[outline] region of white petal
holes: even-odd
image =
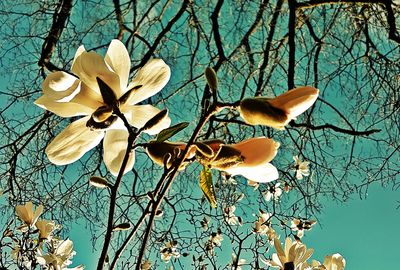
[[[67,73],[62,71],[57,71],[59,72],[54,72],[49,74],[46,78],[42,84],[43,91],[44,95],[49,95],[55,100],[64,102],[68,102],[78,94],[80,90],[79,83],[81,82],[77,78]]]
[[[51,162],[57,165],[64,165],[69,164],[77,160],[82,157],[85,153],[95,147],[102,139],[104,135],[104,131],[93,131],[86,127],[86,123],[89,119],[89,117],[84,117],[72,123],[68,126],[48,145],[46,149],[46,153],[48,157]]]
[[[115,176],[117,176],[120,170],[126,151],[128,144],[128,132],[125,128],[125,130],[107,130],[103,143],[104,148],[103,155],[103,159],[108,170]],[[133,167],[135,160],[134,152],[132,151],[131,153],[125,169],[124,174],[131,170]]]
[[[85,115],[89,115],[94,111],[92,108],[79,104],[72,102],[58,102],[45,95],[43,95],[43,96],[36,100],[34,103],[38,106],[44,109],[52,112],[59,116],[64,117],[69,117]]]
[[[238,164],[237,166],[229,168],[225,170],[228,173],[232,175],[241,175],[250,180],[255,182],[264,183],[273,181],[279,178],[278,170],[273,165],[269,163],[265,163],[258,166],[253,167],[241,166],[241,164]]]
[[[142,85],[142,87],[135,91],[135,92],[127,102],[132,105],[136,104],[156,94],[166,85],[169,80],[170,76],[170,69],[168,65],[164,61],[160,59],[154,59],[149,61],[146,65],[141,68],[136,75],[133,81],[129,84],[128,89],[131,89],[135,86]]]
[[[300,87],[288,91],[269,101],[270,104],[285,111],[288,115],[288,119],[293,119],[305,111],[314,104],[318,97],[319,91],[318,89],[308,86]]]
[[[110,44],[106,54],[105,59],[106,63],[119,75],[120,81],[120,89],[126,89],[128,83],[128,79],[130,70],[130,58],[127,50],[122,42],[118,40],[113,40]]]
[[[86,52],[86,50],[84,46],[85,45],[81,45],[77,50],[74,57],[71,67],[71,71],[72,70],[74,74],[78,74],[75,72],[79,72],[80,68],[80,63],[76,64],[76,62],[79,56],[84,52]],[[79,59],[78,61],[80,61]]]
[[[143,127],[147,122],[149,120],[154,116],[160,112],[161,110],[151,105],[126,105],[121,107],[121,111],[127,118],[131,125],[137,128]],[[169,127],[171,123],[171,119],[168,116],[163,119],[160,122],[150,129],[146,130],[145,132],[151,135],[158,134],[162,130]]]
[[[101,56],[94,52],[83,52],[76,59],[74,64],[73,71],[80,79],[80,80],[90,88],[99,93],[100,93],[99,87],[97,82],[96,77],[98,77],[108,85],[113,91],[118,99],[121,95],[119,75],[110,70],[102,56]]]

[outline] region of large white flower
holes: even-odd
[[[313,252],[313,249],[307,249],[305,245],[296,241],[294,243],[290,238],[286,238],[285,245],[285,249],[283,249],[278,238],[274,240],[274,244],[277,252],[272,255],[272,261],[270,261],[270,266],[277,267],[281,270],[292,269],[300,269],[305,262],[310,258]]]
[[[79,159],[88,151],[98,145],[103,138],[103,158],[107,167],[112,174],[117,175],[127,148],[128,132],[120,118],[115,115],[116,107],[121,111],[132,126],[140,129],[151,118],[161,111],[151,105],[135,105],[159,92],[166,84],[170,77],[170,68],[160,59],[154,59],[148,62],[143,68],[139,70],[132,82],[128,86],[128,81],[130,69],[130,57],[123,43],[113,39],[104,58],[95,52],[87,52],[83,46],[79,47],[75,55],[71,70],[74,75],[61,71],[49,74],[43,83],[43,95],[35,101],[37,105],[62,117],[85,116],[70,124],[46,147],[46,153],[50,161],[57,165],[64,165],[69,164]],[[152,135],[156,134],[170,125],[170,117],[165,117],[158,124],[144,131]],[[125,172],[132,169],[134,162],[134,154],[132,151]]]

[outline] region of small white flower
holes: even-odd
[[[270,201],[273,197],[274,200],[278,200],[279,198],[282,194],[282,189],[280,187],[280,183],[276,183],[274,186],[270,186],[268,190],[265,192],[264,193],[264,197],[266,201]]]
[[[309,163],[311,162],[305,161],[301,161],[299,157],[297,155],[293,157],[293,158],[295,162],[296,178],[299,180],[303,179],[303,176],[309,176],[310,174],[309,167]]]
[[[270,215],[269,213],[266,213],[262,211],[260,211],[260,214],[258,219],[255,223],[254,233],[256,233],[262,235],[267,235],[270,229],[270,228],[267,223],[269,223]]]
[[[313,220],[309,221],[304,221],[294,218],[291,223],[291,228],[293,231],[297,231],[297,235],[300,239],[301,238],[304,236],[304,231],[309,230],[311,230],[312,226],[317,222]]]
[[[239,260],[238,262],[237,257],[233,252],[232,255],[232,261],[231,265],[232,267],[231,269],[241,270],[242,269],[241,266],[243,266],[246,262],[246,260],[244,259],[239,259]],[[236,268],[234,267],[237,262],[237,266]]]
[[[177,242],[175,241],[168,241],[165,246],[160,249],[161,257],[161,258],[165,263],[169,263],[172,257],[177,258],[181,257],[180,256],[180,254],[177,250]]]
[[[203,230],[206,231],[209,229],[210,218],[206,217],[204,217],[203,220],[200,221],[201,225]]]
[[[226,222],[231,225],[237,225],[237,224],[241,225],[239,219],[234,213],[234,212],[236,209],[236,207],[235,206],[231,206],[229,207],[225,207],[224,210],[224,217]]]
[[[224,239],[220,230],[219,231],[219,228],[217,232],[212,232],[208,240],[205,244],[205,247],[208,253],[209,252],[212,256],[215,247],[217,247],[221,246],[221,243]]]

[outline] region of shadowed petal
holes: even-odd
[[[247,167],[257,166],[263,163],[270,162],[276,155],[280,144],[271,139],[264,137],[260,137],[258,138],[254,138],[248,139],[236,144],[230,145],[237,150],[239,150],[241,154],[244,158],[244,162]]]
[[[46,78],[42,84],[43,92],[44,95],[49,95],[55,100],[63,102],[67,102],[74,98],[78,94],[80,90],[79,83],[81,82],[77,78],[65,72],[61,71],[57,71],[49,74]]]
[[[105,62],[119,75],[120,81],[120,88],[124,92],[128,84],[128,80],[130,69],[130,58],[127,50],[122,42],[118,40],[113,40],[110,44],[105,57]]]
[[[161,111],[157,108],[151,105],[126,105],[121,108],[122,113],[126,116],[131,125],[137,128],[143,127],[146,123],[150,119]],[[158,134],[162,130],[170,126],[172,120],[168,116],[163,118],[160,122],[144,132],[145,132],[151,135]]]
[[[71,102],[58,102],[45,95],[44,95],[37,99],[34,103],[37,105],[42,108],[52,112],[59,116],[64,117],[69,117],[85,115],[90,115],[93,111],[93,109],[83,105]]]
[[[170,76],[170,69],[168,65],[164,61],[160,59],[151,60],[139,70],[135,77],[133,81],[129,84],[128,89],[131,89],[136,86],[141,85],[143,86],[135,91],[126,103],[133,105],[138,103],[156,94],[166,85],[169,80]]]
[[[48,145],[46,149],[46,153],[48,157],[51,162],[57,165],[64,165],[69,164],[77,160],[82,157],[85,153],[95,147],[102,139],[104,135],[104,131],[99,131],[97,130],[93,131],[86,127],[86,123],[90,117],[84,117],[72,123],[68,126]]]
[[[103,159],[108,170],[115,176],[117,176],[119,172],[127,149],[128,143],[128,137],[129,135],[127,129],[123,130],[107,130],[103,143],[104,148],[103,155]],[[124,174],[132,169],[135,161],[135,156],[133,150],[131,153],[125,169]]]

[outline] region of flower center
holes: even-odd
[[[117,119],[118,118],[117,116],[113,114],[113,111],[111,107],[107,105],[106,105],[99,107],[91,116],[91,118],[87,121],[86,126],[93,130],[98,130],[105,129],[112,125]]]

